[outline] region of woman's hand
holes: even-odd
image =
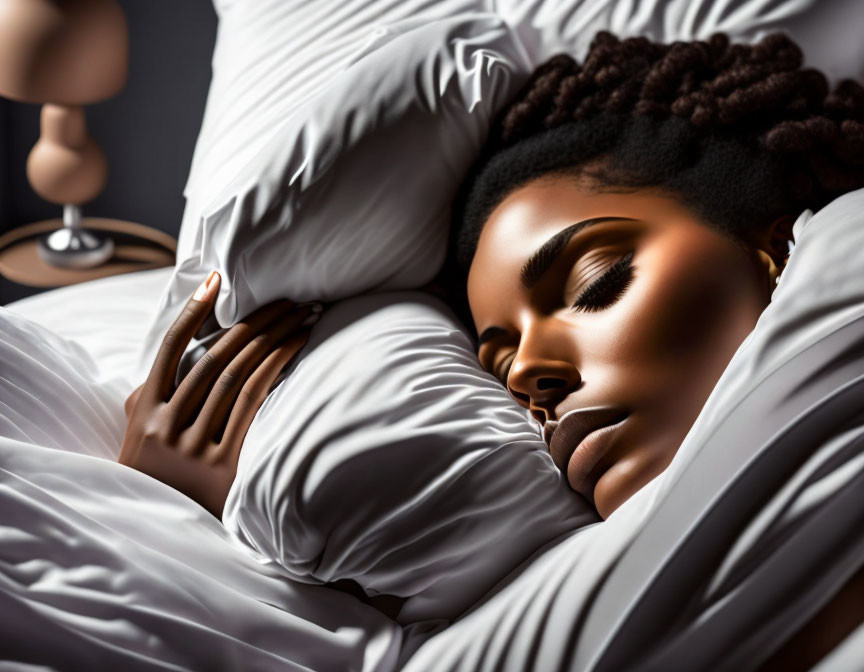
[[[229,329],[194,366],[174,391],[175,376],[181,356],[213,307],[220,280],[215,270],[195,293],[166,334],[147,379],[125,402],[128,422],[119,461],[170,485],[195,500],[219,519],[236,472],[241,446],[247,431],[276,378],[309,338],[309,328],[300,325],[313,311],[309,305],[298,308],[288,300],[276,301],[254,312]]]

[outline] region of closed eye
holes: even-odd
[[[610,267],[605,273],[582,292],[571,307],[575,311],[593,312],[604,309],[614,304],[628,288],[633,279],[633,270],[632,261],[634,254],[632,251]]]

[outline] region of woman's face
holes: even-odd
[[[553,459],[566,474],[572,488],[583,493],[604,518],[667,467],[729,361],[770,301],[771,287],[758,252],[739,245],[702,222],[676,199],[648,188],[625,193],[598,192],[574,177],[545,177],[513,191],[491,214],[484,226],[468,276],[468,300],[480,341],[478,356],[483,367],[504,383],[513,397],[542,423],[546,440],[564,414],[575,409],[605,408],[580,428],[569,419],[552,445]],[[601,421],[612,427],[583,442],[579,451],[595,451],[595,459],[573,457],[579,436]],[[559,243],[528,264],[529,258],[550,240]],[[604,286],[594,284],[611,269]],[[579,412],[573,417],[589,417],[591,412]]]

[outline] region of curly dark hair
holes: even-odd
[[[803,66],[802,50],[786,35],[773,32],[752,45],[730,43],[728,35],[718,32],[705,41],[655,43],[644,37],[620,39],[606,30],[595,35],[582,65],[566,54],[556,55],[535,70],[526,84],[494,122],[485,146],[455,200],[445,283],[464,321],[471,324],[463,288],[482,228],[494,208],[514,189],[537,177],[556,173],[587,176],[599,191],[657,187],[676,195],[708,224],[740,241],[746,232],[765,225],[781,215],[817,210],[841,194],[864,186],[864,86],[851,79],[841,80],[831,93],[824,73]]]

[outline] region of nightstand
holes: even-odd
[[[15,283],[33,288],[54,288],[123,273],[157,268],[174,265],[177,241],[167,233],[140,224],[107,218],[87,217],[84,221],[84,227],[110,233],[115,243],[114,255],[105,263],[96,267],[84,269],[59,268],[46,264],[37,253],[37,240],[42,234],[61,228],[63,224],[61,219],[47,220],[19,227],[0,236],[0,275]]]

